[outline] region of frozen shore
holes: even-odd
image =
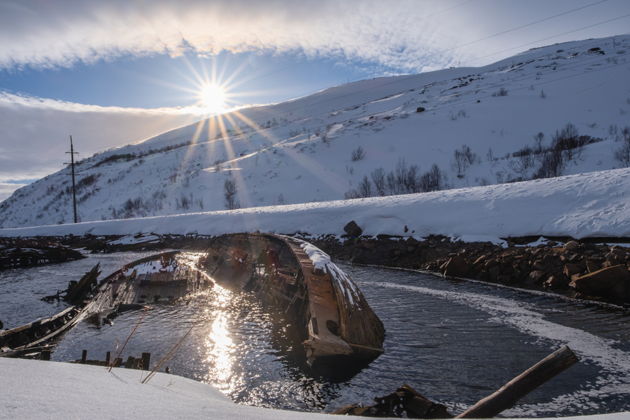
[[[76,224],[0,229],[0,236],[26,236],[101,235],[124,235],[137,233],[217,235],[227,233],[254,231],[291,234],[297,232],[307,232],[312,235],[342,235],[345,224],[352,220],[362,227],[364,236],[382,234],[412,236],[418,238],[434,234],[460,238],[466,241],[492,240],[512,236],[566,236],[575,238],[598,237],[630,237],[630,168],[626,168],[522,182],[416,194],[280,206],[248,208],[230,211],[219,211],[130,219],[87,222]]]

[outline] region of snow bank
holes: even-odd
[[[64,363],[17,359],[0,358],[0,369],[2,373],[3,391],[0,395],[0,419],[25,419],[46,418],[57,419],[78,418],[111,419],[131,418],[140,419],[170,419],[174,418],[197,419],[256,419],[260,420],[307,419],[331,419],[330,415],[268,409],[234,404],[211,386],[174,375],[158,374],[147,384],[140,384],[141,376],[147,372],[116,368],[110,374],[104,367]],[[594,420],[616,420],[627,419],[630,413],[613,414],[579,417],[571,419]]]
[[[343,225],[354,219],[367,235],[382,234],[424,236],[431,234],[492,239],[499,237],[541,235],[583,237],[630,237],[630,169],[626,168],[516,183],[477,187],[418,194],[255,208],[142,218],[23,228],[0,229],[0,236],[79,235],[128,234],[132,233],[183,234],[195,233],[209,235],[248,231],[283,233],[306,232],[314,235],[325,234],[343,235]]]

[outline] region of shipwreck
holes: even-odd
[[[122,311],[140,309],[152,304],[172,302],[215,284],[228,288],[252,293],[264,303],[282,312],[290,318],[304,349],[305,358],[309,365],[348,366],[355,364],[363,366],[383,353],[384,327],[355,283],[330,260],[329,256],[308,242],[282,235],[242,233],[219,236],[209,240],[207,251],[198,254],[173,251],[147,257],[126,265],[97,283],[98,266],[88,273],[78,282],[72,282],[62,298],[73,305],[58,315],[0,333],[0,355],[8,356],[34,352],[43,344],[52,343],[79,321],[86,318],[95,323],[108,323]],[[59,293],[46,299],[61,298]]]

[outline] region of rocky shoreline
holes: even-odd
[[[422,240],[392,236],[369,237],[348,235],[343,241],[333,236],[309,239],[314,244],[338,259],[353,263],[422,270],[440,274],[449,277],[474,279],[499,284],[529,289],[550,291],[576,298],[603,301],[622,305],[630,303],[630,248],[617,245],[608,245],[568,240],[565,244],[550,240],[531,246],[518,244],[532,238],[513,238],[506,246],[485,242],[471,242],[455,241],[443,236],[430,236]]]
[[[536,242],[536,237],[506,238],[504,245],[487,242],[466,242],[437,235],[433,235],[420,239],[390,235],[362,236],[361,228],[351,221],[345,228],[346,234],[341,237],[335,235],[313,236],[303,233],[291,235],[310,241],[336,259],[352,263],[428,271],[448,277],[473,279],[520,288],[549,291],[571,297],[608,302],[623,305],[630,305],[630,247],[604,244],[605,238],[579,241],[571,238],[553,238]],[[150,235],[107,236],[71,236],[51,238],[32,238],[27,240],[53,241],[66,247],[81,248],[91,252],[159,251],[168,248],[173,249],[202,250],[206,248],[210,237],[198,235]],[[627,238],[607,238],[611,242],[630,242]]]
[[[33,266],[65,262],[84,258],[81,252],[64,245],[58,241],[47,238],[0,238],[0,270],[15,268],[31,267]]]

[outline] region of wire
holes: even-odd
[[[509,29],[472,41],[443,51],[446,52],[458,49],[467,46],[501,35],[512,32],[543,22],[581,10],[604,3],[610,0],[602,0],[592,3],[576,8],[572,9],[550,16],[534,21]]]
[[[623,15],[593,24],[568,31],[564,32],[534,41],[508,48],[483,56],[473,59],[473,61],[477,61],[485,58],[499,54],[513,49],[520,48],[541,42],[561,36],[587,29],[604,24],[608,23],[625,18],[630,17],[630,14]]]

